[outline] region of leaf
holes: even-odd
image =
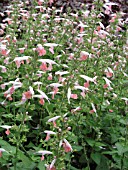
[[[101,160],[101,154],[97,152],[98,153],[93,153],[92,152],[91,157],[95,162],[95,163],[99,165]]]
[[[120,143],[116,143],[115,145],[116,145],[118,152],[119,155],[123,155],[123,153],[128,152],[128,146],[125,146]]]
[[[72,166],[70,166],[70,170],[80,170]]]
[[[12,153],[10,154],[15,154],[16,150],[16,147],[12,146],[7,142],[1,139],[0,140],[0,144],[1,148],[3,148],[7,151]]]
[[[101,159],[100,163],[96,168],[96,170],[110,170],[109,166],[108,165],[108,159],[104,156],[102,156]]]
[[[37,167],[38,168],[40,169],[38,170],[45,170],[46,169],[44,163],[44,161],[40,161]]]
[[[22,162],[24,166],[24,167],[29,168],[31,167],[32,170],[34,168],[36,164],[26,156],[25,156],[23,152],[19,150],[18,153],[18,159],[21,160],[22,160]]]
[[[86,141],[90,146],[94,146],[95,144],[95,140],[91,139],[86,139]]]
[[[73,146],[72,146],[74,151],[81,151],[83,148],[84,147],[75,145]]]

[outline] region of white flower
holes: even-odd
[[[81,75],[79,76],[87,81],[95,82],[94,81],[94,79],[85,75]]]
[[[34,94],[34,91],[32,87],[30,86],[29,85],[29,89],[33,97]]]
[[[63,141],[65,142],[66,146],[66,147],[70,148],[71,153],[73,149],[72,148],[72,147],[69,142],[65,139]]]
[[[49,104],[50,102],[48,96],[42,91],[38,89],[37,91],[41,94],[39,95],[33,95],[33,98],[40,98],[38,99],[46,98],[44,99],[48,100]]]
[[[93,103],[91,103],[92,107],[94,112],[96,113],[96,109]]]
[[[50,165],[45,164],[46,168],[49,170],[51,170],[53,167],[56,161],[56,159],[54,159],[51,163]]]
[[[40,82],[35,82],[32,84],[36,85],[40,85],[44,83]]]
[[[67,94],[68,102],[70,104],[71,90],[71,88],[69,86]]]
[[[41,150],[36,153],[44,155],[48,154],[52,154],[52,152],[45,150]]]
[[[67,71],[58,71],[54,73],[56,74],[54,75],[60,75],[60,76],[70,73]]]
[[[89,89],[87,88],[86,88],[83,86],[82,86],[77,85],[73,87],[76,89],[78,89],[84,91]]]
[[[57,134],[55,132],[47,130],[45,130],[44,133],[46,133],[50,135],[53,134]]]
[[[5,129],[9,129],[13,126],[3,125],[1,126],[0,127],[1,127]]]
[[[49,119],[48,122],[53,122],[62,116],[56,116],[54,117]]]
[[[112,83],[110,80],[105,77],[103,77],[106,83],[109,87],[111,87],[110,83]]]
[[[55,43],[54,43],[45,43],[44,46],[51,47],[61,46],[63,46]]]
[[[39,59],[38,61],[43,63],[54,64],[58,65],[56,62],[50,59]]]
[[[27,60],[31,58],[30,56],[24,56],[22,57],[17,57],[12,61],[20,61]]]
[[[55,87],[57,88],[58,87],[64,86],[62,84],[58,83],[52,83],[47,86],[48,88],[48,86]]]
[[[5,149],[1,148],[0,147],[0,152],[7,152]]]

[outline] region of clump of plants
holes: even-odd
[[[94,169],[99,170],[128,170],[128,118],[127,114],[128,108],[127,84],[128,86],[127,63],[127,27],[125,22],[121,18],[124,13],[112,13],[111,10],[113,3],[104,3],[98,0],[94,2],[90,11],[83,4],[83,9],[73,14],[70,8],[63,14],[63,7],[57,9],[52,6],[53,1],[45,2],[41,0],[29,2],[25,1],[13,0],[8,8],[5,12],[7,16],[1,24],[0,35],[0,127],[0,168],[12,170],[71,170],[90,170]],[[110,15],[109,25],[105,27],[102,22],[105,13]]]

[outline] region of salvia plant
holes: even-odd
[[[127,49],[127,27],[126,23],[122,18],[124,13],[120,12],[116,13],[112,12],[112,7],[116,3],[106,2],[98,0],[94,1],[89,11],[84,3],[80,10],[73,12],[70,7],[64,13],[63,6],[59,8],[54,7],[52,0],[47,1],[39,0],[31,1],[12,0],[4,13],[0,13],[1,16],[5,16],[2,22],[0,32],[0,169],[19,170],[91,170],[128,170],[128,101],[127,88],[128,84],[127,63],[128,56]],[[103,23],[105,13],[110,17],[107,27]]]

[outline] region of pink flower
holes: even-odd
[[[72,152],[72,148],[68,141],[66,139],[62,140],[64,141],[63,146],[63,147],[66,153],[67,152]]]
[[[2,68],[1,72],[3,73],[7,72],[7,70],[5,66],[0,65],[1,69]]]
[[[8,56],[9,52],[11,51],[6,49],[6,45],[2,45],[1,48],[1,54],[4,56]]]
[[[107,72],[106,75],[107,78],[111,78],[113,75],[113,73],[109,72]]]
[[[26,99],[31,99],[32,97],[32,93],[29,91],[25,92],[22,94],[24,95]]]
[[[9,129],[13,126],[4,125],[0,126],[1,127],[7,130],[5,131],[6,135],[9,135],[10,134],[10,130]]]
[[[49,4],[52,5],[52,3],[55,1],[53,0],[49,0]]]
[[[76,108],[71,110],[71,113],[75,113],[80,110],[82,109],[79,107]]]
[[[40,5],[41,6],[44,1],[45,0],[38,0],[38,5]]]
[[[114,73],[112,69],[109,67],[105,70],[105,73],[107,78],[111,78],[112,77]]]
[[[47,130],[46,130],[43,132],[47,134],[45,141],[46,140],[47,142],[50,138],[50,135],[57,134],[55,132]]]
[[[108,88],[108,84],[106,84],[102,87],[104,88]]]
[[[46,63],[42,63],[40,67],[41,70],[43,71],[47,71],[48,69],[47,64]]]
[[[48,80],[52,80],[52,73],[49,73],[49,76],[47,78]]]
[[[45,102],[43,98],[42,97],[39,101],[40,104],[43,105],[44,105]]]
[[[45,170],[56,170],[55,166],[54,165],[56,161],[56,159],[54,159],[51,163],[50,165],[45,164],[45,165],[47,169]]]
[[[39,45],[38,43],[36,51],[37,49],[39,56],[44,56],[46,54],[46,50],[44,48],[40,43]]]
[[[1,159],[2,155],[3,152],[7,152],[5,149],[1,148],[0,149],[0,157]]]
[[[44,160],[44,155],[48,154],[52,154],[52,152],[44,150],[39,151],[36,153],[41,154],[42,154],[41,161]]]
[[[89,53],[84,51],[81,51],[80,56],[80,61],[84,61],[87,60],[87,59],[89,55]]]
[[[77,94],[71,94],[70,98],[75,99],[79,98],[78,97]]]
[[[50,47],[49,50],[53,55],[54,53],[54,48],[52,47]]]
[[[84,82],[84,87],[87,88],[89,88],[89,82],[88,80],[85,84]]]
[[[52,99],[54,99],[55,93],[56,95],[59,90],[59,88],[55,87],[53,87]]]
[[[62,116],[56,116],[54,117],[49,119],[48,122],[53,122],[54,127],[56,127],[56,120]]]
[[[21,54],[24,53],[25,48],[19,48]]]

